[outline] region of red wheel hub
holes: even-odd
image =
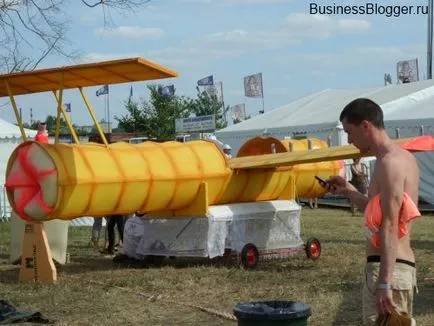
[[[256,256],[256,252],[254,248],[249,248],[246,253],[247,261],[249,265],[254,265],[256,262],[257,257]]]
[[[311,255],[314,257],[319,257],[321,249],[321,247],[319,243],[315,241],[311,243],[310,248]]]

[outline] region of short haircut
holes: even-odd
[[[385,129],[383,117],[383,112],[381,108],[378,104],[371,100],[366,98],[359,98],[354,100],[345,106],[340,115],[340,120],[341,122],[345,119],[347,123],[355,125],[360,125],[361,122],[365,120],[373,124],[376,128],[381,129]]]

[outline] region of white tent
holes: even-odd
[[[423,123],[425,133],[433,133],[432,126],[434,119],[434,110],[430,110],[430,106],[434,99],[434,79],[420,82],[406,84],[364,89],[341,89],[335,90],[329,89],[310,95],[238,124],[232,125],[216,132],[216,137],[225,143],[229,143],[235,153],[247,139],[259,135],[270,135],[282,139],[286,137],[296,137],[301,134],[310,137],[319,137],[325,139],[328,135],[332,135],[332,145],[346,144],[346,140],[342,138],[342,133],[340,129],[339,115],[344,106],[354,99],[361,97],[369,98],[380,104],[384,111],[386,123],[391,135],[395,138],[395,128],[399,126],[401,138],[407,135],[414,135],[415,128],[419,131],[419,125]]]
[[[390,136],[394,138],[398,136],[402,138],[416,136],[423,134],[434,134],[434,80],[427,80],[419,82],[381,87],[362,89],[342,89],[336,90],[328,89],[302,98],[261,115],[256,116],[239,124],[232,125],[216,132],[216,136],[224,143],[230,144],[235,154],[244,142],[252,137],[260,135],[267,135],[282,139],[286,137],[295,138],[315,137],[326,140],[330,138],[332,146],[347,144],[346,136],[339,121],[340,111],[352,100],[358,98],[367,98],[371,99],[380,105],[384,112],[386,127]],[[434,153],[424,153],[417,155],[421,168],[422,177],[421,198],[426,201],[434,204]]]
[[[1,217],[5,218],[10,216],[11,209],[7,200],[6,194],[4,186],[5,182],[5,176],[8,160],[10,156],[13,151],[22,141],[21,133],[19,127],[13,124],[2,119],[0,119],[0,176],[1,185],[0,200]],[[25,134],[30,138],[34,138],[37,132],[36,130],[25,129]]]
[[[4,182],[5,171],[6,173],[6,168],[9,157],[15,148],[22,142],[21,133],[19,127],[4,120],[0,119],[0,172]],[[25,132],[28,138],[34,138],[37,132],[36,130],[25,129]]]

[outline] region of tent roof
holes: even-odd
[[[177,72],[141,58],[130,58],[124,59],[94,63],[74,65],[57,68],[42,69],[38,70],[0,75],[0,97],[4,96],[8,96],[5,81],[9,83],[10,88],[13,95],[18,95],[34,93],[51,91],[60,89],[61,78],[63,73],[64,89],[122,83],[166,78],[178,76]]]
[[[290,127],[305,126],[305,130],[318,129],[320,125],[331,125],[335,126],[339,124],[339,116],[344,106],[354,99],[363,97],[371,99],[383,107],[386,120],[397,119],[409,119],[408,112],[410,106],[418,108],[417,112],[412,110],[411,118],[423,118],[428,111],[434,118],[434,110],[429,110],[430,104],[434,99],[434,80],[425,80],[420,82],[382,87],[359,89],[328,89],[302,98],[261,115],[256,116],[243,122],[228,127],[217,132],[222,134],[241,131],[259,130]]]
[[[19,127],[7,121],[0,118],[0,139],[11,138],[22,138],[21,134],[20,129]],[[38,131],[29,129],[24,129],[26,135],[30,137],[34,137]]]

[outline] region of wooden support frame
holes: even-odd
[[[57,271],[52,258],[48,242],[47,236],[45,232],[43,223],[26,223],[24,232],[23,243],[23,249],[21,259],[21,266],[19,276],[19,280],[25,282],[55,283],[57,280]]]
[[[57,91],[53,91],[56,101],[58,104],[58,109],[59,107],[64,118],[68,128],[74,141],[74,143],[79,144],[79,139],[75,131],[65,110],[64,105],[61,101],[61,99]]]
[[[23,141],[27,141],[27,137],[24,131],[24,126],[23,128],[22,120],[19,114],[19,113],[15,100],[14,96],[11,91],[9,84],[7,80],[4,80],[4,83],[8,93],[12,106],[14,110],[17,122],[20,129],[21,134],[23,139]]]
[[[87,96],[82,87],[80,87],[79,90],[81,94],[85,104],[97,129],[98,132],[105,146],[108,147],[108,143],[106,138],[98,122],[95,114],[91,104]]]

